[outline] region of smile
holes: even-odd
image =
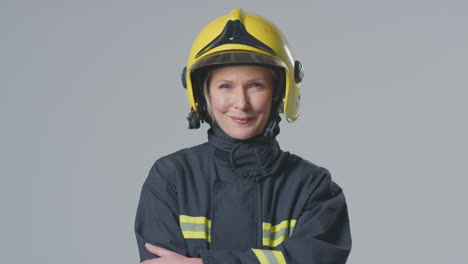
[[[253,119],[255,118],[251,117],[239,117],[229,116],[232,120],[238,124],[242,125],[246,125],[247,124]]]

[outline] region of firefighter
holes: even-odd
[[[279,132],[280,113],[289,122],[295,122],[299,117],[300,84],[303,77],[302,63],[294,59],[288,43],[283,34],[270,22],[264,18],[235,8],[228,14],[212,21],[199,33],[192,46],[186,66],[182,72],[182,84],[186,88],[190,110],[187,119],[191,129],[199,128],[201,123],[209,123],[208,142],[170,154],[156,161],[143,185],[135,221],[135,230],[141,262],[145,264],[158,263],[170,264],[191,263],[217,264],[252,263],[270,264],[279,263],[345,263],[351,249],[351,238],[347,207],[343,191],[332,179],[328,170],[291,153],[281,150],[276,138]]]

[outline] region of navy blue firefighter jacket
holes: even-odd
[[[332,181],[330,174],[327,170],[288,152],[282,151],[275,138],[278,132],[271,136],[258,136],[245,141],[236,140],[228,136],[220,129],[215,126],[208,131],[208,142],[191,148],[184,149],[164,157],[156,161],[143,185],[135,221],[135,232],[141,261],[157,257],[146,250],[144,243],[150,243],[186,256],[202,258],[204,264],[226,264],[243,263],[280,264],[284,263],[295,264],[309,263],[314,264],[331,263],[336,264],[345,263],[351,249],[351,236],[346,201],[341,188]]]

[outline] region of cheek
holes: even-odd
[[[228,110],[229,108],[228,98],[218,93],[214,93],[212,94],[211,95],[211,102],[213,110],[213,111],[220,112],[224,112]]]
[[[256,97],[255,99],[252,103],[252,107],[258,112],[269,112],[271,107],[271,101],[272,99],[270,95],[269,94],[265,94],[267,95]]]

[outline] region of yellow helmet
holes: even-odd
[[[203,117],[200,112],[200,100],[203,96],[203,90],[196,86],[201,84],[195,80],[194,72],[198,69],[208,66],[224,64],[241,63],[251,63],[275,66],[284,69],[284,88],[282,101],[278,111],[283,112],[288,122],[293,122],[299,118],[300,83],[303,77],[302,64],[294,59],[286,39],[276,26],[266,19],[255,14],[245,13],[241,8],[234,9],[227,15],[217,18],[203,28],[194,41],[188,58],[187,65],[182,72],[182,82],[187,91],[188,100],[191,111],[188,118],[189,122],[189,128],[198,128]]]

